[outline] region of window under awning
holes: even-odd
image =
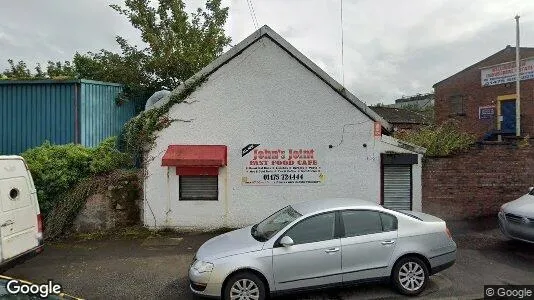
[[[218,168],[227,164],[227,146],[223,145],[169,145],[162,159],[162,166],[172,166],[176,167],[176,175],[218,175]]]

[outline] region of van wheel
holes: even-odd
[[[248,272],[243,272],[232,276],[228,281],[224,289],[223,300],[234,300],[238,299],[249,300],[266,300],[266,291],[265,286],[263,282],[259,277],[252,273]]]
[[[429,279],[429,272],[425,263],[420,259],[416,257],[405,257],[398,261],[395,265],[392,272],[393,280],[396,289],[402,294],[412,296],[420,294],[425,289]]]

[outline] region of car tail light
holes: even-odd
[[[43,219],[41,214],[38,214],[37,217],[37,225],[38,233],[43,233],[44,226],[43,225]]]
[[[452,239],[452,236],[450,231],[446,226],[445,232],[450,239]]]

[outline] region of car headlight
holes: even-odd
[[[213,264],[209,262],[205,262],[200,260],[197,260],[192,266],[192,268],[196,270],[200,273],[211,272],[213,269]]]

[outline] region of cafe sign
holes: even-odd
[[[260,147],[260,144],[249,144],[242,149],[243,170],[242,185],[316,185],[321,184],[325,181],[325,176],[321,167],[318,153],[316,148],[308,147]]]

